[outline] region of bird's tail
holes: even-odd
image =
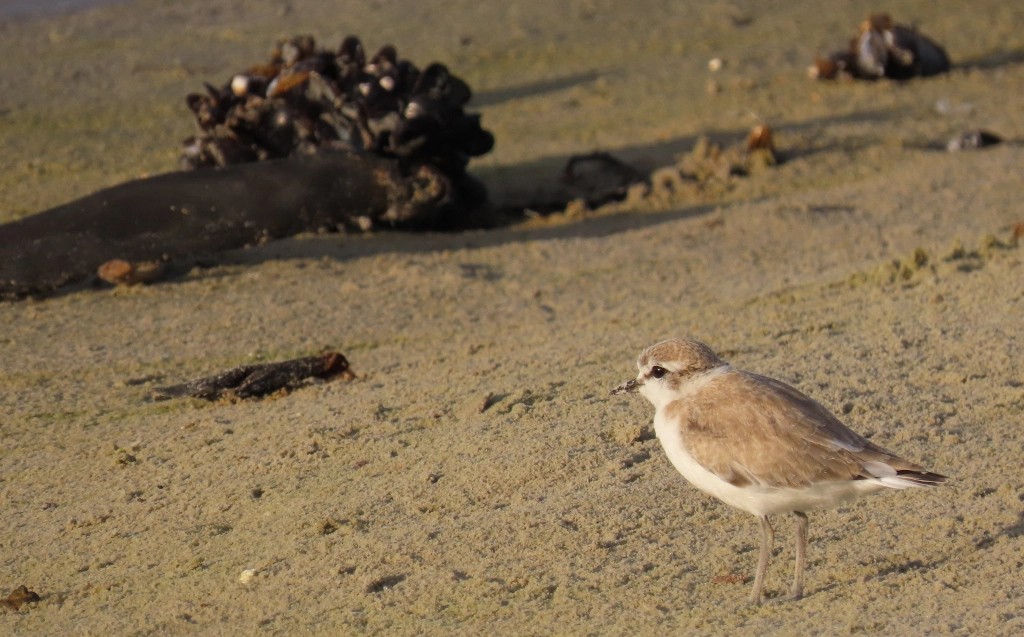
[[[943,475],[931,472],[920,470],[898,470],[894,476],[887,476],[879,478],[878,481],[887,486],[899,489],[913,487],[933,487],[941,485],[947,482],[949,478]]]

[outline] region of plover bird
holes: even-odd
[[[791,597],[798,600],[803,595],[809,510],[833,507],[869,493],[886,490],[939,485],[947,481],[945,476],[933,473],[878,446],[846,427],[822,405],[781,381],[733,368],[702,342],[672,338],[649,347],[637,358],[638,376],[618,386],[611,394],[642,393],[656,408],[654,423],[656,434],[673,466],[694,486],[732,506],[759,517],[761,528],[760,552],[755,573],[751,601],[760,604],[774,533],[768,516],[789,512],[795,515],[796,561]]]

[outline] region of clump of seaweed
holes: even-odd
[[[735,179],[755,175],[780,163],[781,159],[775,146],[773,130],[764,124],[753,127],[744,144],[720,145],[703,136],[698,138],[690,152],[679,156],[674,164],[657,169],[651,173],[649,189],[641,194],[646,198],[673,200],[682,192],[703,193],[704,197],[723,194],[733,187]]]
[[[983,236],[975,249],[966,248],[958,238],[944,254],[936,256],[919,247],[901,258],[895,258],[884,262],[870,269],[853,274],[847,281],[853,287],[870,284],[885,287],[895,285],[904,288],[911,288],[930,280],[937,280],[954,273],[969,273],[985,267],[986,263],[999,255],[1017,247],[1019,237],[1017,225],[1010,228],[1010,236],[1006,241],[992,234]]]
[[[912,287],[918,284],[925,273],[934,272],[934,260],[924,248],[917,247],[909,254],[901,258],[894,258],[866,271],[856,273],[849,278],[849,283],[855,287],[866,284],[885,285],[896,284],[906,287]]]

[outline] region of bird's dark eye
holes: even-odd
[[[651,370],[651,376],[657,379],[660,379],[665,376],[668,372],[665,368],[658,366],[654,366]]]

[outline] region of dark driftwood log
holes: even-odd
[[[47,291],[93,276],[99,266],[115,258],[134,263],[176,260],[241,247],[258,241],[343,225],[431,225],[454,197],[450,181],[434,169],[423,165],[410,177],[402,176],[397,161],[373,155],[331,150],[312,155],[230,166],[226,168],[164,174],[115,186],[38,214],[0,226],[0,299]]]

